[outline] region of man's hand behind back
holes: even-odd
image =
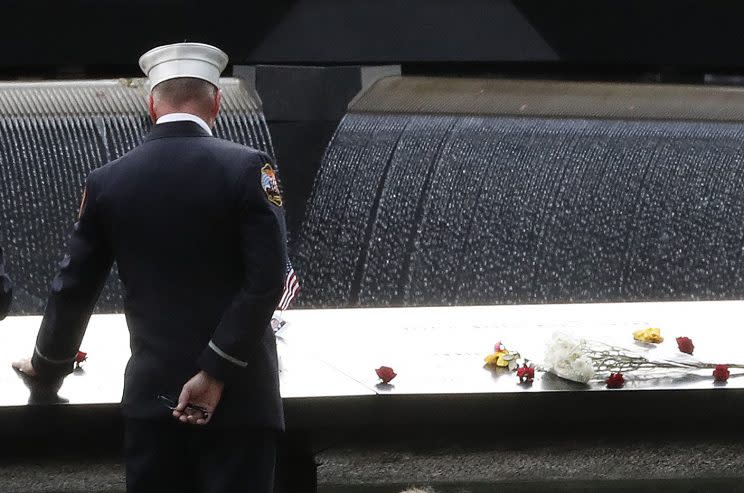
[[[172,415],[185,423],[201,425],[207,424],[210,420],[220,400],[223,391],[224,383],[210,376],[205,371],[200,371],[184,385],[179,397],[177,406]],[[197,406],[205,409],[207,413],[206,418],[199,412],[193,412],[193,407],[186,407],[190,405]]]

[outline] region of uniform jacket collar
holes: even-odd
[[[192,121],[182,120],[183,121],[178,121],[156,124],[158,125],[153,125],[149,133],[144,140],[146,142],[162,138],[175,137],[211,137],[211,135],[196,123]]]

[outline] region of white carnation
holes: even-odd
[[[581,383],[588,383],[595,375],[591,360],[585,353],[586,342],[582,339],[576,339],[564,333],[556,332],[547,345],[544,361],[547,371],[551,372],[560,377]]]
[[[587,383],[596,375],[592,365],[592,361],[586,356],[582,356],[573,361],[572,371],[573,370],[572,376],[573,376],[572,380],[583,383]]]

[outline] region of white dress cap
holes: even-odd
[[[219,88],[219,78],[228,61],[228,56],[220,49],[207,44],[186,42],[160,46],[152,49],[140,57],[139,62],[140,68],[148,77],[151,91],[157,84],[170,79],[186,77],[204,79]]]

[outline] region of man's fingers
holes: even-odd
[[[187,405],[188,405],[191,394],[190,390],[188,385],[184,385],[178,399],[178,403],[175,410],[182,412],[186,409]]]
[[[184,412],[179,412],[174,409],[173,416],[179,419],[182,423],[186,423],[192,425],[205,425],[210,421],[211,417],[211,413],[207,412],[206,414],[200,410],[187,407]]]
[[[185,411],[187,415],[192,416],[198,419],[202,418],[206,419],[210,412],[206,407],[202,407],[196,408],[191,404]]]
[[[195,409],[188,404],[183,411],[179,411],[177,408],[172,411],[172,417],[178,418],[182,421],[191,423],[202,424],[206,424],[209,420],[211,416],[211,412],[208,411],[204,412],[198,409]]]
[[[210,377],[205,372],[201,371],[189,380],[183,387],[178,399],[173,415],[177,419],[182,422],[191,424],[202,425],[206,424],[211,420],[211,415],[218,404],[222,393],[223,383]]]

